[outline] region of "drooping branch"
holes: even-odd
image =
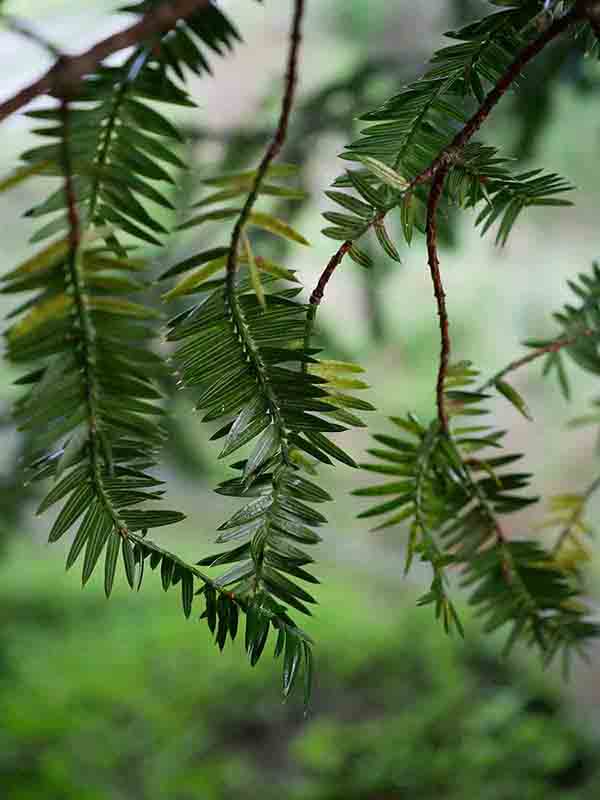
[[[574,23],[583,18],[588,18],[593,25],[593,14],[578,5],[568,13],[558,18],[536,39],[521,51],[487,95],[483,102],[449,145],[442,149],[426,168],[411,180],[404,194],[411,194],[417,186],[433,181],[437,173],[442,169],[448,170],[459,156],[461,152],[485,122],[492,111],[509,90],[526,66],[547,46],[571,27]],[[383,220],[397,204],[388,207],[375,215],[361,234],[361,236]],[[330,261],[341,255],[335,267],[339,265],[352,246],[352,240],[343,244]],[[597,4],[597,0],[586,0],[587,3]]]
[[[437,170],[431,188],[428,201],[426,234],[429,264],[439,316],[441,347],[436,394],[439,421],[443,432],[448,433],[449,420],[445,404],[445,382],[450,359],[451,345],[449,330],[449,322],[446,305],[444,288],[441,276],[437,245],[437,214],[443,191],[445,181],[448,171],[448,166],[443,166]]]
[[[284,462],[289,460],[288,434],[282,416],[280,404],[271,384],[266,375],[266,368],[259,350],[249,334],[247,320],[239,299],[237,288],[238,249],[242,241],[247,222],[260,192],[261,186],[271,164],[281,150],[285,141],[290,117],[295,97],[302,26],[305,4],[305,0],[296,0],[292,23],[285,81],[285,88],[279,121],[273,138],[260,164],[245,203],[236,221],[233,231],[226,264],[227,305],[235,328],[248,358],[254,365],[257,379],[267,400],[270,412],[281,439],[281,449]]]
[[[544,346],[537,348],[523,357],[510,362],[507,366],[492,376],[480,387],[479,391],[484,391],[492,386],[509,374],[529,364],[546,355],[558,352],[577,343],[580,338],[594,335],[596,333],[591,329],[585,329],[573,336],[560,338]]]
[[[302,24],[305,7],[305,0],[295,0],[295,6],[290,37],[290,44],[285,81],[285,88],[278,125],[273,138],[259,166],[251,189],[233,230],[227,265],[227,274],[230,285],[235,279],[237,264],[238,250],[244,229],[258,197],[262,183],[267,174],[269,168],[280,152],[285,142],[296,91]]]
[[[37,97],[44,95],[54,95],[60,97],[72,95],[84,77],[92,73],[101,62],[113,54],[164,33],[173,28],[180,19],[185,19],[197,12],[211,6],[211,0],[169,0],[149,11],[137,22],[127,28],[108,37],[81,54],[59,58],[53,66],[40,78],[0,104],[0,123]]]
[[[449,145],[443,148],[427,167],[410,181],[404,195],[409,194],[418,186],[431,181],[431,186],[428,198],[426,234],[427,238],[428,258],[440,320],[441,349],[436,392],[439,422],[444,433],[448,432],[448,416],[445,406],[444,386],[449,363],[451,348],[448,317],[437,249],[437,212],[448,172],[463,150],[485,122],[492,111],[516,81],[523,70],[544,48],[570,28],[574,23],[583,18],[588,18],[592,23],[592,15],[589,9],[590,3],[596,10],[597,0],[584,0],[564,15],[554,20],[543,33],[520,52],[487,95],[479,107],[457,134]],[[323,297],[324,290],[332,274],[352,247],[353,242],[349,240],[344,242],[329,262],[312,297],[307,319],[305,346],[309,346],[317,308]],[[368,224],[366,231],[381,222],[394,205],[379,212]]]

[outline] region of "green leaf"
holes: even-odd
[[[516,389],[504,380],[497,380],[494,385],[501,394],[527,419],[531,421],[532,418],[525,401]]]
[[[136,569],[133,548],[129,539],[126,535],[121,538],[121,546],[123,563],[127,580],[131,588],[133,589],[135,585],[135,579]]]
[[[191,614],[194,592],[194,582],[192,573],[186,570],[182,572],[181,589],[182,604],[185,617],[189,618]]]
[[[76,561],[83,547],[91,536],[96,536],[98,529],[102,526],[104,519],[104,513],[100,502],[96,498],[88,508],[84,516],[83,520],[73,541],[67,557],[66,568],[69,569]]]
[[[288,629],[286,633],[283,673],[283,693],[285,697],[288,697],[293,688],[301,658],[301,642],[297,635],[292,630]]]
[[[20,184],[29,178],[43,173],[48,166],[48,162],[39,161],[27,166],[20,167],[15,170],[4,178],[0,179],[0,194],[11,189]]]
[[[265,230],[275,235],[295,242],[309,247],[310,243],[303,236],[286,223],[268,214],[259,212],[252,212],[248,218],[248,223]]]
[[[271,423],[261,435],[254,449],[247,460],[244,472],[244,478],[248,478],[251,474],[255,472],[267,461],[275,454],[280,445],[280,433],[276,424]]]
[[[186,277],[175,285],[171,290],[162,295],[164,301],[169,301],[177,297],[188,295],[198,290],[208,279],[225,267],[228,259],[228,255],[223,255],[209,262],[202,267]],[[169,273],[176,274],[171,271]]]
[[[89,439],[89,432],[87,424],[80,424],[72,433],[57,463],[55,475],[57,479],[63,474],[64,470],[76,463],[83,450],[87,446]]]
[[[401,224],[406,243],[410,246],[413,238],[415,218],[415,202],[412,193],[407,193],[404,197],[401,206]]]
[[[229,254],[229,248],[225,247],[217,247],[202,252],[183,261],[176,264],[163,273],[158,280],[161,281],[182,273],[199,266],[206,264],[212,264],[217,261],[220,261]]]
[[[244,240],[245,248],[249,270],[251,284],[254,290],[257,299],[260,305],[264,309],[266,309],[266,302],[264,289],[261,282],[260,274],[254,255],[249,238],[244,234]]]
[[[387,255],[395,261],[402,264],[401,258],[394,244],[388,234],[384,223],[382,221],[375,223],[374,228],[377,238],[382,248]]]
[[[409,187],[409,182],[393,169],[379,160],[370,156],[361,156],[360,160],[368,170],[385,183],[397,191],[404,191]]]
[[[108,538],[114,530],[112,519],[104,512],[96,528],[87,540],[86,549],[82,574],[82,582],[84,586],[91,576],[106,543]]]
[[[83,483],[77,487],[63,507],[50,531],[49,538],[49,542],[54,542],[58,540],[84,512],[90,505],[94,496],[93,488],[87,483]]]
[[[373,262],[370,256],[359,248],[356,244],[353,244],[348,253],[350,257],[353,261],[366,269],[369,269],[373,267]]]
[[[380,190],[376,189],[363,177],[357,171],[348,171],[347,175],[352,185],[367,202],[371,204],[375,210],[383,210],[385,206],[385,199]]]
[[[107,598],[109,597],[112,591],[120,547],[120,536],[115,533],[111,536],[109,536],[105,559],[105,568],[104,589]]]
[[[371,219],[373,215],[373,209],[371,205],[367,205],[350,194],[334,191],[326,191],[325,194],[332,200],[348,210],[366,219]]]

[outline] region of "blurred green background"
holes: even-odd
[[[305,627],[317,640],[317,686],[311,714],[304,720],[300,698],[281,705],[276,669],[265,660],[252,671],[239,644],[219,655],[202,626],[183,620],[176,604],[148,580],[139,597],[122,588],[107,604],[97,581],[81,592],[77,575],[63,572],[64,551],[44,544],[50,520],[34,518],[35,498],[18,472],[21,443],[8,417],[16,372],[0,365],[0,620],[0,796],[15,800],[170,800],[273,797],[313,800],[483,799],[592,798],[600,797],[599,710],[600,648],[591,654],[591,665],[578,664],[568,685],[520,652],[507,663],[499,659],[500,642],[479,639],[477,622],[466,614],[467,641],[447,640],[428,610],[414,607],[428,575],[417,570],[408,582],[403,577],[403,530],[372,534],[354,518],[363,506],[347,493],[367,478],[341,469],[321,477],[338,501],[329,508],[330,524],[318,552],[321,606]],[[575,210],[536,209],[521,219],[507,248],[500,251],[473,231],[470,215],[448,220],[442,254],[456,358],[469,358],[488,375],[521,352],[519,341],[553,333],[551,312],[568,299],[567,278],[588,268],[598,251],[600,68],[596,62],[575,59],[559,48],[533,68],[517,94],[505,101],[483,136],[514,157],[561,172],[578,186]],[[335,247],[319,234],[324,190],[344,167],[336,156],[357,129],[355,117],[418,75],[444,32],[490,8],[484,1],[318,0],[309,4],[299,107],[285,158],[302,164],[301,179],[311,196],[294,222],[314,244],[310,250],[276,254],[311,288]],[[349,261],[334,278],[320,317],[323,341],[330,352],[363,363],[372,388],[368,397],[380,410],[369,419],[372,430],[384,430],[386,413],[432,413],[439,333],[422,240],[417,240],[398,267],[374,249],[375,269],[368,274]],[[198,108],[180,119],[194,137],[188,155],[192,169],[178,188],[182,205],[209,173],[256,163],[276,116],[290,2],[222,1],[246,39],[227,60],[213,59],[214,78],[192,81]],[[570,406],[541,378],[539,366],[517,373],[513,383],[527,398],[536,422],[527,424],[508,404],[497,404],[497,423],[510,429],[508,446],[524,453],[540,494],[581,489],[597,470],[596,439],[589,429],[565,432],[568,419],[586,411],[595,386],[572,370],[576,390]],[[214,530],[226,515],[227,500],[210,490],[224,473],[204,428],[192,416],[189,396],[169,399],[176,414],[165,467],[172,506],[187,512],[188,522],[162,534],[159,541],[195,560],[213,548]],[[124,23],[109,13],[115,2],[6,0],[7,11],[27,16],[62,47],[80,49]],[[19,216],[46,193],[35,181],[0,197],[5,270],[26,256],[31,223]],[[46,66],[44,54],[11,34],[0,31],[0,96],[7,96]],[[0,174],[8,172],[31,139],[25,117],[3,125]],[[155,268],[198,247],[197,236],[170,241]],[[544,516],[543,504],[514,519],[511,534],[530,531]],[[369,436],[360,432],[344,437],[349,450],[360,460]],[[598,597],[596,557],[588,567],[592,602]]]

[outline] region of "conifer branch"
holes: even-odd
[[[487,95],[484,101],[447,147],[443,149],[430,165],[412,180],[410,189],[432,180],[445,163],[453,162],[483,125],[495,107],[506,94],[528,64],[541,53],[544,48],[569,29],[580,17],[580,13],[576,8],[559,17],[537,38],[521,51],[503,75]]]
[[[89,311],[85,281],[81,265],[80,251],[82,236],[78,203],[73,180],[73,169],[70,150],[70,114],[68,98],[64,97],[61,101],[61,111],[63,130],[61,146],[64,175],[64,189],[67,208],[69,252],[67,258],[67,275],[73,294],[75,321],[80,335],[80,357],[85,397],[88,435],[89,439],[90,477],[98,497],[112,521],[117,532],[125,538],[128,534],[127,527],[111,501],[105,489],[102,476],[102,460],[98,426],[98,386],[94,366],[95,356],[93,350],[96,335]]]
[[[108,56],[164,33],[173,28],[180,19],[185,19],[197,12],[212,6],[211,0],[169,0],[149,11],[137,22],[125,29],[114,34],[99,42],[88,50],[78,55],[62,57],[40,78],[0,104],[0,123],[37,97],[43,95],[54,95],[60,97],[74,93],[85,76],[91,74]]]
[[[305,0],[295,0],[295,6],[290,37],[290,43],[285,81],[285,88],[278,125],[273,138],[257,170],[251,189],[233,230],[227,264],[227,274],[229,285],[233,286],[237,267],[238,251],[243,232],[259,194],[261,186],[272,162],[276,159],[285,142],[290,118],[294,102],[297,82],[298,64],[301,41],[301,31],[305,5]]]
[[[537,348],[525,356],[511,362],[501,370],[490,377],[478,390],[482,392],[491,387],[511,373],[529,364],[546,355],[556,353],[577,343],[580,338],[588,337],[593,335],[597,332],[588,328],[573,336],[567,337],[562,337],[546,345]]]
[[[488,118],[491,112],[505,95],[527,65],[549,44],[566,31],[582,17],[581,8],[575,8],[556,20],[537,38],[521,51],[496,83],[475,112],[456,135],[449,145],[443,148],[431,162],[409,182],[403,193],[403,199],[411,196],[415,189],[424,183],[433,182],[440,171],[444,172],[444,179],[451,166],[459,160],[461,153]],[[329,262],[338,265],[351,248],[355,239],[362,237],[366,232],[381,224],[389,212],[398,206],[398,202],[393,202],[379,210],[371,219],[366,222],[359,235],[354,238],[346,240]]]
[[[438,416],[442,432],[447,435],[449,420],[445,405],[445,382],[450,359],[451,345],[449,330],[449,322],[446,305],[444,288],[441,276],[437,245],[437,214],[448,170],[446,165],[437,170],[429,193],[427,215],[427,244],[429,265],[437,304],[440,328],[441,344],[440,359],[436,389]]]

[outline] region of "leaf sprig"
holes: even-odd
[[[467,423],[463,418],[478,418],[487,413],[483,404],[487,397],[469,387],[477,375],[468,364],[458,364],[449,371],[447,394],[453,420],[449,437],[441,433],[438,421],[426,427],[414,417],[392,419],[402,436],[376,435],[375,440],[384,447],[369,451],[376,461],[365,465],[367,470],[394,478],[389,482],[354,492],[360,496],[388,496],[392,498],[364,512],[362,517],[386,516],[379,529],[407,521],[411,526],[407,554],[407,569],[416,555],[433,566],[434,577],[430,591],[421,599],[422,604],[433,603],[447,630],[463,629],[448,594],[447,581],[457,569],[462,577],[461,584],[470,590],[470,602],[484,619],[486,632],[511,624],[506,647],[508,652],[518,639],[537,647],[548,662],[560,652],[567,658],[572,649],[581,650],[589,639],[599,634],[598,626],[589,620],[588,614],[560,561],[536,540],[510,537],[504,531],[502,518],[537,502],[537,498],[520,494],[529,484],[530,474],[503,470],[523,457],[519,454],[493,455],[493,450],[501,447],[505,433],[486,425]]]
[[[345,431],[347,425],[362,424],[355,412],[373,408],[350,392],[367,386],[352,375],[360,368],[338,362],[319,362],[316,350],[303,348],[307,307],[295,300],[301,289],[294,273],[255,253],[247,235],[237,261],[236,280],[231,281],[226,269],[231,257],[226,245],[194,255],[168,269],[162,278],[177,276],[178,282],[165,296],[167,300],[180,296],[199,295],[199,303],[175,317],[169,324],[167,340],[176,344],[174,359],[181,382],[197,394],[195,409],[204,413],[203,422],[225,422],[210,438],[225,440],[219,457],[226,458],[251,444],[247,457],[233,464],[238,476],[222,483],[216,491],[227,496],[243,498],[247,503],[220,527],[219,544],[235,544],[231,550],[210,555],[198,563],[205,567],[228,566],[214,584],[228,589],[237,600],[260,614],[266,607],[276,621],[288,606],[308,615],[315,598],[297,582],[318,583],[305,567],[314,560],[302,548],[321,541],[316,529],[327,521],[313,506],[331,500],[329,494],[302,473],[313,473],[315,460],[330,465],[333,459],[355,467],[353,459],[328,436]],[[237,198],[242,190],[251,190],[256,173],[243,173],[209,179],[208,185],[220,190],[199,202],[201,208]],[[286,224],[264,212],[252,211],[247,217],[246,228],[257,227],[272,235],[306,245],[306,239]],[[266,184],[265,196],[295,197],[295,192],[277,184]],[[249,645],[254,660],[262,653],[265,625],[256,627],[256,641]],[[290,174],[288,166],[274,165],[266,171],[269,182]],[[309,669],[310,641],[298,631],[302,644],[303,671]],[[215,214],[221,219],[237,218],[241,209],[224,207]],[[214,217],[207,210],[183,227],[194,227]]]

